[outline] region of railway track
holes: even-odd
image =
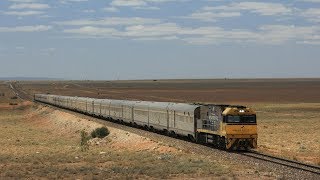
[[[304,171],[310,172],[315,174],[320,175],[320,167],[315,165],[308,164],[297,161],[292,160],[266,154],[252,150],[248,152],[240,152],[240,154],[245,156],[273,163],[288,167]]]
[[[105,125],[124,130],[157,140],[169,142],[169,144],[175,144],[180,149],[188,149],[186,150],[194,149],[194,152],[201,154],[210,154],[210,151],[221,151],[223,150],[218,150],[209,146],[191,143],[185,139],[174,138],[157,133],[155,133],[145,130],[143,130],[120,124],[112,121],[109,121],[91,116],[85,115],[81,113],[82,116],[85,116],[91,120],[99,123]],[[241,152],[236,152],[235,154],[246,157],[250,159],[256,159],[256,160],[270,163],[286,169],[292,169],[300,171],[298,172],[310,173],[314,175],[320,179],[320,167],[318,166],[308,164],[300,162],[278,157],[262,153],[252,150],[253,151]],[[14,92],[17,96],[23,100],[28,100],[33,101],[33,97],[24,92],[19,90],[15,85],[9,84],[10,87]],[[233,154],[235,153],[225,151],[220,154]],[[63,110],[74,113],[81,114],[67,109],[63,109]],[[61,108],[50,105],[50,106],[57,109],[61,109]],[[42,104],[47,105],[49,104],[39,103]]]
[[[33,96],[30,95],[25,92],[20,90],[17,88],[15,83],[10,83],[9,81],[8,85],[10,88],[15,94],[19,99],[24,100],[33,101]]]

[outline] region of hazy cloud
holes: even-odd
[[[220,10],[224,12],[229,11],[237,11],[235,12],[242,11],[248,11],[252,13],[256,13],[260,15],[268,16],[273,15],[280,15],[287,14],[292,12],[292,9],[284,5],[279,3],[259,2],[241,2],[237,3],[232,3],[227,5],[221,6],[208,6],[203,8],[202,10],[207,11],[215,11]]]
[[[304,17],[308,19],[306,20],[313,22],[318,22],[316,23],[320,22],[320,8],[311,8],[306,10],[305,10],[300,14]]]
[[[217,19],[226,18],[237,17],[241,16],[241,13],[239,12],[220,12],[216,13],[207,11],[205,12],[196,12],[182,18],[186,18],[193,19],[204,21],[216,21]]]
[[[96,20],[85,19],[66,21],[56,22],[54,23],[60,25],[79,26],[95,25],[106,26],[111,26],[126,25],[145,24],[154,24],[159,23],[163,20],[157,19],[148,18],[134,17],[109,17],[105,18]]]
[[[111,5],[114,6],[144,6],[148,4],[143,0],[115,0],[111,2]]]
[[[44,14],[44,12],[42,11],[7,11],[2,13],[8,15],[23,16],[28,16],[37,15]]]
[[[179,39],[192,44],[216,44],[229,42],[236,43],[248,43],[271,44],[282,44],[292,40],[297,43],[302,42],[315,43],[320,41],[320,27],[316,26],[306,27],[302,26],[282,25],[266,25],[260,26],[257,30],[237,29],[227,30],[221,27],[212,26],[195,28],[178,26],[176,23],[160,23],[158,24],[136,25],[128,26],[123,29],[88,26],[64,30],[64,32],[69,33],[87,36],[112,37],[117,38],[129,38],[133,40],[175,40]]]
[[[30,3],[38,1],[36,0],[7,0],[11,2],[24,3]]]
[[[107,7],[103,8],[104,11],[109,12],[118,12],[119,11],[116,7],[110,6],[112,7]]]
[[[320,0],[301,0],[299,1],[307,2],[320,3]]]
[[[47,9],[51,7],[47,4],[33,3],[23,3],[21,4],[14,4],[9,7],[9,9]]]
[[[65,4],[75,2],[85,2],[90,0],[60,0],[61,3]]]
[[[7,27],[0,27],[0,32],[36,32],[47,31],[51,29],[53,27],[49,26],[41,25],[37,25],[35,26],[23,26]]]

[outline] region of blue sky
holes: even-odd
[[[0,76],[48,77],[70,79],[135,79],[176,78],[272,78],[297,77],[320,77],[320,0],[265,1],[191,0],[59,0],[52,1],[39,0],[0,0]]]

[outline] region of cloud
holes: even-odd
[[[35,26],[24,26],[8,27],[0,27],[0,32],[36,32],[47,31],[51,29],[53,27],[49,26],[41,25],[37,25]]]
[[[220,12],[216,13],[210,12],[196,12],[187,16],[181,17],[183,18],[194,19],[204,21],[216,21],[217,19],[224,18],[237,17],[241,16],[241,13],[239,12]]]
[[[58,50],[55,48],[52,47],[48,48],[40,49],[39,54],[42,55],[51,56],[49,55],[54,55],[54,53]]]
[[[248,11],[252,13],[254,13],[265,16],[277,15],[281,15],[288,14],[292,12],[292,9],[291,9],[287,7],[282,4],[278,3],[274,3],[256,2],[240,2],[238,3],[232,3],[228,5],[220,6],[208,6],[203,8],[204,11],[224,11],[222,12],[231,11]]]
[[[319,3],[320,3],[320,0],[299,0],[305,2]]]
[[[320,41],[320,37],[316,34],[320,34],[320,27],[313,26],[309,27],[298,26],[288,25],[265,25],[260,27],[255,31],[241,29],[225,30],[221,29],[211,30],[212,34],[184,38],[185,41],[192,44],[217,44],[230,42],[235,43],[247,43],[270,44],[282,44],[288,42],[293,42],[298,43],[303,41],[308,42],[315,42]]]
[[[137,6],[139,7],[134,7],[134,9],[139,10],[139,9],[144,10],[160,10],[160,8],[159,7],[151,6]]]
[[[103,8],[104,11],[109,12],[118,12],[119,11],[116,7],[110,6],[112,7],[107,7]]]
[[[23,16],[28,16],[37,15],[44,14],[44,12],[42,11],[7,11],[2,13],[8,15]]]
[[[190,0],[113,0],[110,4],[110,6],[127,7],[134,7],[132,8],[139,10],[137,9],[148,10],[159,10],[160,8],[153,5],[154,4],[158,3],[175,2],[186,2]]]
[[[60,0],[60,3],[65,4],[76,2],[86,2],[90,0]]]
[[[56,22],[54,23],[59,25],[78,26],[94,26],[92,25],[101,26],[112,26],[127,25],[146,24],[154,24],[159,23],[162,21],[159,19],[146,18],[136,17],[108,17],[103,19],[95,20],[85,19],[66,21]]]
[[[306,18],[307,18],[308,21],[319,23],[320,21],[320,8],[312,8],[302,11],[301,15]]]
[[[87,10],[83,10],[82,12],[87,13],[95,13],[96,11],[92,9],[85,9]]]
[[[221,27],[211,26],[195,28],[178,26],[176,23],[159,23],[157,24],[133,25],[129,25],[124,28],[111,28],[88,26],[64,30],[64,32],[74,34],[90,37],[127,38],[134,40],[181,40],[191,44],[210,44],[233,43],[247,43],[270,44],[282,44],[288,42],[293,42],[297,43],[302,42],[306,42],[316,44],[320,41],[320,26],[304,26],[282,25],[267,25],[261,26],[255,30],[241,29],[234,29],[228,30]]]
[[[67,29],[63,31],[67,33],[80,34],[90,36],[99,36],[112,37],[114,35],[118,34],[118,31],[116,29],[112,28],[103,28],[88,26],[84,26],[86,27],[82,27],[73,29]]]
[[[111,2],[110,5],[115,6],[144,6],[148,4],[143,0],[115,0]]]
[[[16,46],[15,49],[20,50],[24,50],[26,48],[22,46]]]
[[[161,23],[163,24],[147,25],[142,25],[130,26],[126,27],[124,32],[122,34],[123,36],[134,37],[150,37],[169,36],[173,36],[178,34],[183,31],[183,29],[174,23]]]
[[[239,17],[245,12],[255,13],[263,16],[280,15],[284,15],[288,14],[292,12],[292,9],[285,7],[283,4],[275,3],[253,2],[241,2],[237,3],[232,3],[227,5],[217,6],[205,6],[198,10],[193,13],[186,16],[182,16],[182,18],[193,19],[203,21],[216,21],[224,18],[228,18]]]
[[[9,7],[9,9],[47,9],[51,7],[47,4],[33,3],[22,3],[20,4],[14,4]]]
[[[8,0],[11,2],[24,3],[30,3],[38,1],[36,0]]]
[[[315,45],[320,45],[320,40],[318,41],[302,41],[296,43],[301,44]]]

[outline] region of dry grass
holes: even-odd
[[[0,106],[4,107],[4,106],[8,107],[13,106],[9,104],[11,103],[12,104],[17,104],[17,105],[22,102],[19,98],[18,100],[16,96],[14,93],[9,87],[8,85],[0,82]]]
[[[319,164],[320,144],[319,140],[320,138],[320,109],[319,105],[320,101],[320,79],[283,79],[279,80],[182,80],[168,81],[164,80],[158,81],[78,81],[37,82],[20,83],[20,88],[30,93],[44,93],[49,92],[53,94],[72,95],[103,98],[151,100],[162,101],[188,102],[203,101],[210,103],[228,103],[245,104],[257,110],[258,116],[259,139],[258,140],[259,150],[315,164]]]
[[[228,169],[217,163],[195,155],[180,153],[162,153],[155,151],[138,151],[130,149],[129,147],[120,149],[113,148],[112,144],[117,144],[110,140],[103,144],[90,146],[88,151],[82,152],[79,146],[80,140],[80,130],[83,128],[92,129],[99,125],[84,123],[75,117],[74,121],[79,122],[80,126],[76,126],[77,129],[67,121],[59,120],[61,121],[53,122],[57,118],[64,118],[64,116],[57,116],[56,110],[34,106],[27,106],[22,109],[6,110],[0,112],[0,143],[3,148],[0,152],[0,177],[5,178],[90,178],[104,179],[105,178],[159,178],[178,177],[182,175],[188,177],[218,177],[229,176],[230,173]],[[69,116],[65,119],[71,120]],[[133,134],[130,137],[136,138]]]
[[[131,177],[141,178],[196,177],[215,177],[239,175],[246,178],[243,172],[253,172],[240,165],[236,165],[238,170],[231,166],[229,162],[222,162],[212,161],[208,158],[194,155],[189,153],[180,153],[171,148],[169,151],[167,147],[156,148],[158,151],[153,151],[155,144],[140,140],[144,138],[131,135],[129,139],[111,133],[110,137],[116,138],[98,146],[90,146],[89,151],[82,153],[79,147],[80,132],[84,127],[88,130],[95,128],[86,124],[79,126],[78,120],[64,113],[47,109],[42,111],[37,107],[30,106],[26,107],[22,105],[11,107],[12,111],[7,108],[0,108],[0,134],[2,147],[8,147],[0,151],[0,176],[11,177],[44,177],[59,178],[63,177],[76,178],[117,178],[121,179]],[[320,165],[320,119],[319,80],[301,82],[275,82],[269,81],[266,85],[260,82],[232,82],[228,83],[220,82],[216,85],[206,85],[206,88],[196,88],[208,83],[181,82],[177,84],[164,82],[145,82],[136,84],[131,82],[116,83],[106,82],[54,82],[28,83],[17,85],[29,94],[49,92],[55,94],[85,96],[104,98],[117,98],[183,102],[188,101],[205,101],[213,103],[217,100],[227,103],[233,102],[239,104],[246,104],[257,111],[258,119],[258,131],[259,135],[258,142],[259,150],[265,152]],[[0,99],[0,105],[5,106],[12,102],[10,92],[4,85],[0,85],[0,90],[7,92],[8,96]],[[258,177],[254,172],[249,178]],[[118,132],[119,130],[114,129],[110,132]]]
[[[256,109],[258,118],[258,135],[259,133],[258,142],[259,150],[297,160],[308,162],[314,164],[320,165],[320,114],[320,103],[300,103],[298,104],[265,104],[251,105]]]

